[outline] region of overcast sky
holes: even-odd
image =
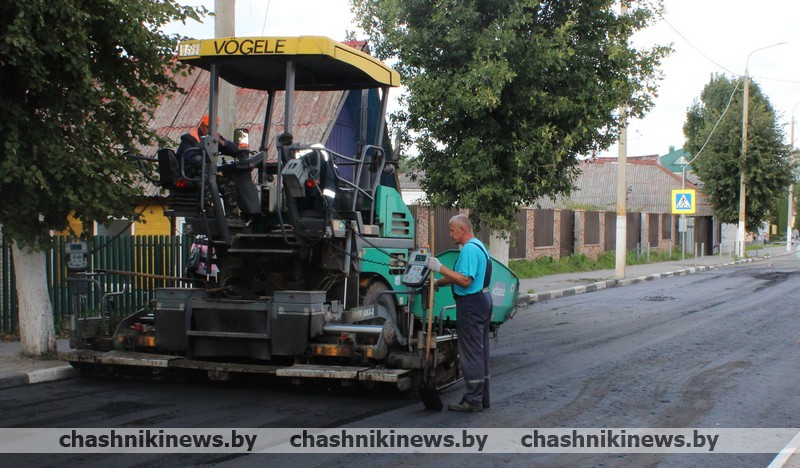
[[[800,94],[800,0],[665,0],[666,12],[665,20],[636,36],[634,43],[642,45],[672,43],[675,50],[662,64],[663,75],[656,104],[647,117],[630,123],[628,135],[628,155],[666,154],[670,146],[681,147],[684,142],[682,129],[687,109],[698,96],[713,73],[724,73],[730,77],[743,75],[747,63],[751,78],[760,85],[785,125],[786,140],[789,144],[789,125],[794,107],[795,119],[800,120]],[[283,35],[321,35],[342,41],[347,30],[355,30],[348,0],[236,0],[236,36]],[[196,38],[213,38],[213,18],[205,24],[169,29]],[[188,4],[202,4],[213,11],[214,1],[183,1]],[[754,50],[781,42],[786,44],[756,52],[747,60],[748,55]],[[617,156],[617,147],[613,147],[604,155]],[[800,141],[800,130],[796,127],[796,140]]]

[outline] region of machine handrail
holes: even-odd
[[[370,214],[370,224],[374,221],[375,211],[375,200],[377,189],[380,184],[380,176],[385,166],[385,152],[383,148],[373,145],[366,145],[356,157],[350,157],[331,150],[325,147],[303,146],[292,148],[296,151],[307,150],[311,150],[319,153],[324,151],[330,154],[333,158],[332,171],[336,179],[338,185],[343,185],[354,189],[357,193],[361,194],[371,201]],[[370,164],[377,163],[377,169],[369,172],[377,174],[374,180],[370,176],[370,186],[365,188],[358,184],[363,174],[363,166],[368,163]],[[337,169],[337,165],[344,166],[351,166],[356,167],[353,178],[356,182],[351,181],[341,176]],[[350,210],[355,212],[358,198],[354,197]],[[373,157],[377,158],[377,162],[372,160]],[[375,152],[370,154],[369,152],[375,150]],[[371,160],[367,160],[369,154]]]

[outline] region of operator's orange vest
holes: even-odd
[[[198,143],[200,142],[200,138],[198,128],[196,127],[189,132],[189,135],[193,137]]]

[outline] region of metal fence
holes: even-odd
[[[51,250],[46,253],[48,288],[53,305],[54,318],[57,324],[70,314],[77,312],[99,312],[102,307],[102,297],[109,293],[120,293],[111,303],[118,313],[132,312],[148,304],[156,288],[182,283],[172,278],[181,277],[188,258],[192,236],[96,236],[87,242],[90,255],[90,266],[88,274],[67,272],[65,260],[65,247],[69,240],[65,237],[57,237]],[[10,243],[4,237],[0,245],[0,332],[7,333],[16,331],[18,327],[18,308]]]
[[[17,329],[17,302],[16,293],[14,289],[15,279],[12,265],[10,241],[9,243],[4,235],[0,244],[0,331],[5,332],[13,331]]]

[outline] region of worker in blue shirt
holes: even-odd
[[[452,269],[445,267],[434,257],[429,257],[427,265],[431,270],[440,273],[443,277],[436,280],[436,287],[451,285],[456,304],[459,358],[466,389],[464,396],[459,403],[448,405],[449,411],[478,412],[490,407],[489,380],[490,375],[489,362],[489,330],[492,312],[492,299],[489,290],[491,275],[491,261],[487,250],[481,241],[474,236],[473,227],[468,217],[464,215],[457,215],[449,220],[449,235],[452,241],[462,246],[458,259]]]

